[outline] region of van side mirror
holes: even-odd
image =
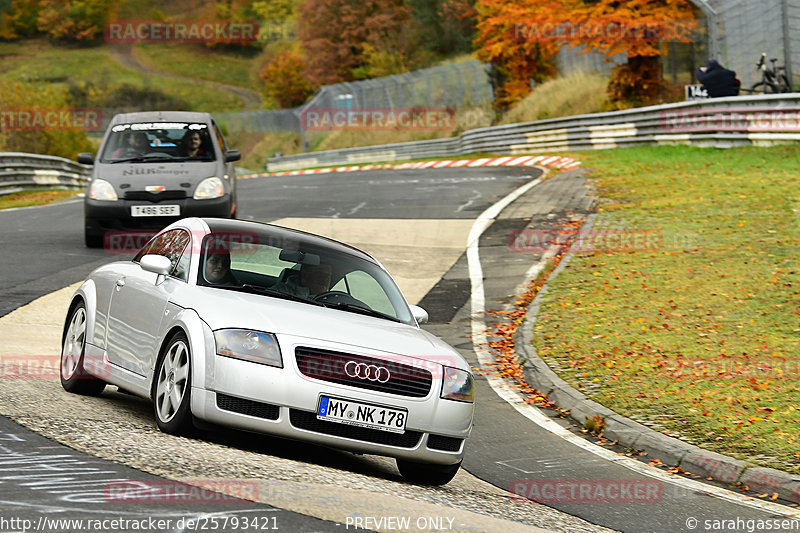
[[[227,150],[225,154],[225,162],[233,162],[238,161],[241,159],[241,155],[240,151],[236,150]]]
[[[94,163],[94,157],[92,153],[79,153],[77,157],[77,161],[80,163],[88,165],[93,165]]]

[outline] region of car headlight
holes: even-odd
[[[101,179],[95,179],[90,186],[88,195],[90,199],[105,201],[118,201],[118,196],[113,186],[108,181]]]
[[[224,187],[222,181],[217,177],[211,177],[205,179],[199,183],[193,195],[194,200],[211,199],[223,196],[224,192]]]
[[[282,368],[282,358],[279,346],[276,338],[273,334],[249,330],[233,329],[223,329],[214,332],[216,351],[219,355]]]
[[[450,367],[444,366],[444,373],[442,387],[441,397],[448,399],[467,402],[474,402],[475,394],[474,378],[470,372]]]

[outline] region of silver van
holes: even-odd
[[[195,216],[229,218],[236,218],[236,174],[234,162],[242,158],[239,151],[229,149],[217,125],[209,113],[156,111],[120,114],[114,117],[106,131],[96,158],[90,153],[79,154],[77,162],[94,165],[91,183],[87,189],[84,202],[85,242],[88,247],[100,247],[108,244],[110,234],[125,232],[155,233],[178,219]]]

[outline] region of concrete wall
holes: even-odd
[[[800,73],[800,58],[797,54],[800,46],[800,0],[786,0],[786,21],[784,21],[784,0],[710,0],[709,2],[717,12],[718,43],[721,54],[720,61],[727,67],[736,71],[743,87],[748,88],[761,79],[760,72],[756,70],[755,66],[762,52],[767,54],[768,59],[777,58],[779,66],[790,60],[793,73]],[[788,42],[792,58],[785,58],[785,46]]]
[[[790,53],[792,58],[791,63],[792,72],[794,79],[795,86],[800,83],[800,0],[787,0],[788,14],[789,43]]]

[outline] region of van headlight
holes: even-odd
[[[444,371],[441,396],[442,398],[466,402],[474,402],[475,394],[474,378],[470,372],[450,367],[444,366]]]
[[[196,200],[212,199],[221,197],[224,193],[224,187],[222,181],[217,177],[211,177],[205,179],[199,183],[194,192],[193,197]]]
[[[216,347],[216,353],[219,355],[282,368],[282,358],[277,339],[274,334],[256,331],[237,329],[222,329],[214,332]]]
[[[118,196],[112,184],[106,180],[100,179],[96,179],[92,181],[89,189],[88,196],[91,199],[102,201],[118,201]]]

